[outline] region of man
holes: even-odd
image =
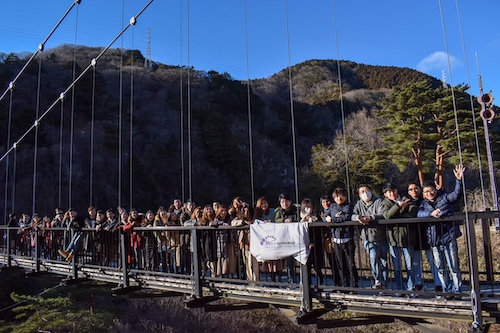
[[[457,245],[456,239],[462,235],[458,223],[454,221],[441,223],[441,222],[428,224],[427,233],[427,238],[432,250],[435,263],[438,268],[438,276],[443,287],[448,292],[460,293],[462,284]],[[465,169],[464,165],[457,165],[454,170],[454,174],[456,179],[454,191],[450,193],[439,193],[434,182],[428,182],[424,185],[423,192],[424,199],[421,204],[418,211],[418,217],[433,217],[437,219],[454,215],[453,205],[459,198],[462,192],[462,180]],[[452,278],[452,286],[447,288],[447,276],[445,275],[447,268]],[[450,298],[460,299],[459,295]]]
[[[68,229],[73,229],[74,233],[70,242],[66,250],[61,249],[58,251],[68,262],[72,260],[76,251],[77,251],[79,246],[82,234],[82,229],[85,225],[84,223],[84,219],[80,217],[77,213],[75,209],[71,208],[68,211],[69,218],[68,225]]]
[[[345,226],[341,227],[332,227],[331,232],[333,247],[334,261],[331,255],[328,255],[332,269],[338,268],[339,274],[339,279],[342,287],[358,287],[358,273],[355,264],[355,253],[354,230],[353,226]],[[352,216],[353,208],[352,203],[348,202],[348,194],[346,188],[337,188],[332,192],[332,197],[334,202],[330,207],[323,219],[324,222],[339,223],[350,221]]]
[[[422,255],[421,250],[425,251],[426,256],[432,272],[435,285],[435,292],[443,292],[441,283],[438,274],[438,269],[434,262],[432,250],[427,240],[427,231],[428,223],[418,223],[418,238],[415,244],[414,251],[414,262],[418,261],[422,263]],[[412,182],[408,184],[407,190],[408,196],[411,199],[418,210],[423,199],[421,186],[417,182]],[[414,273],[416,281],[422,281],[423,269],[421,263],[418,267],[414,267],[415,272]],[[415,289],[417,291],[422,289],[423,285],[416,284]]]
[[[422,271],[418,268],[421,256],[418,257],[419,261],[415,261],[414,248],[417,238],[418,229],[416,223],[411,224],[396,224],[387,226],[387,233],[389,244],[389,248],[394,269],[395,283],[395,289],[400,290],[407,290],[411,291],[417,288],[416,285],[422,285],[421,280],[416,281],[415,271]],[[410,198],[401,197],[396,186],[392,183],[388,183],[383,187],[384,201],[383,215],[385,219],[404,218],[409,218],[416,217],[418,208]],[[402,254],[403,256],[407,272],[407,285],[403,286],[401,258]],[[397,292],[397,296],[402,295]],[[417,269],[413,269],[416,265]]]
[[[286,222],[284,223],[296,222],[300,220],[297,207],[294,205],[292,205],[292,201],[287,194],[283,193],[279,195],[279,207],[275,209],[275,217],[274,221],[277,223]]]
[[[373,289],[383,289],[386,285],[388,274],[387,259],[388,245],[384,226],[378,226],[378,220],[382,218],[383,204],[383,200],[373,194],[370,186],[363,184],[358,187],[359,199],[353,210],[352,221],[356,221],[363,225],[361,232],[361,238],[365,249],[369,256],[371,268],[374,279]]]

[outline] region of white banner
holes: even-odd
[[[278,223],[265,223],[257,219],[250,227],[250,253],[259,261],[283,259],[292,256],[301,263],[306,264],[309,253],[309,245],[308,222]]]

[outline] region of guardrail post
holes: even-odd
[[[12,263],[12,258],[11,239],[11,235],[12,229],[11,231],[10,227],[7,227],[7,237],[6,244],[7,250],[6,248],[7,262],[7,267],[11,267]]]
[[[310,273],[308,265],[301,264],[300,265],[300,277],[301,283],[300,281],[301,289],[301,312],[307,313],[311,312],[312,308],[312,301],[310,285],[311,285],[310,278]]]
[[[38,232],[37,228],[33,228],[35,240],[35,270],[38,274],[40,271],[40,259],[41,261],[40,254],[40,248],[41,244],[39,244],[39,241]]]
[[[468,247],[469,262],[470,268],[470,292],[472,307],[472,313],[474,321],[473,324],[473,329],[479,329],[483,323],[481,309],[481,299],[479,279],[479,272],[477,260],[477,248],[476,237],[474,227],[474,225],[467,214],[465,218],[466,231]]]
[[[192,258],[192,263],[193,267],[192,271],[193,289],[193,293],[191,296],[194,298],[202,298],[202,288],[200,270],[200,264],[198,251],[199,247],[198,248],[199,242],[198,244],[197,229],[192,227],[191,232],[191,245],[193,257]]]
[[[123,230],[120,230],[120,239],[121,259],[122,266],[123,286],[121,287],[125,288],[129,287],[128,265],[127,260],[126,237],[125,231],[124,233]]]

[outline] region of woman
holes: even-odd
[[[180,242],[180,237],[179,230],[167,230],[165,235],[167,240],[167,247],[169,266],[169,272],[176,273],[180,271],[181,253],[179,244]],[[175,210],[167,213],[168,216],[167,221],[167,226],[180,226],[179,215]]]
[[[309,231],[310,244],[309,248],[311,251],[308,261],[308,263],[314,267],[318,279],[316,281],[317,283],[322,284],[324,280],[324,276],[322,270],[324,267],[324,258],[322,242],[324,232],[323,228],[316,227],[314,228],[310,228]],[[319,218],[314,205],[313,201],[309,198],[302,199],[300,210],[300,222],[304,222],[311,223],[318,222]]]
[[[260,275],[259,270],[258,263],[254,256],[251,255],[250,250],[250,234],[249,229],[240,230],[238,240],[240,249],[244,260],[245,268],[245,273],[247,280],[252,281],[260,281]],[[241,212],[239,216],[231,221],[231,226],[244,226],[251,225],[254,221],[254,212],[253,208],[247,205],[244,205]]]
[[[215,267],[215,262],[217,257],[216,250],[216,241],[214,233],[210,231],[205,230],[202,232],[201,241],[202,259],[210,273],[211,276],[214,277],[216,272]],[[200,226],[209,226],[211,222],[215,221],[215,213],[211,205],[206,205],[203,209],[203,213],[200,222]]]
[[[160,272],[168,272],[167,263],[167,246],[166,231],[155,231],[154,235],[157,241],[157,250],[159,254],[159,266],[158,268]],[[163,227],[168,225],[168,212],[164,207],[160,206],[157,211],[153,225],[155,227]]]
[[[270,208],[267,200],[264,196],[257,199],[254,214],[256,220],[260,220],[266,223],[270,222],[274,222],[275,210],[274,208]],[[284,269],[285,265],[284,260],[270,260],[264,262],[262,266],[264,272],[269,273],[272,281],[277,282],[275,281],[281,282],[281,276],[280,272]]]
[[[218,230],[215,232],[216,242],[216,255],[217,259],[216,264],[216,277],[226,277],[229,275],[234,275],[236,272],[236,261],[235,248],[232,236],[231,230]],[[216,227],[221,226],[229,226],[231,221],[228,213],[228,209],[226,205],[220,205],[214,221],[210,223],[210,226]]]
[[[157,266],[156,262],[157,262],[154,249],[155,247],[155,239],[153,233],[149,231],[143,231],[144,245],[144,264],[146,270],[152,270]],[[152,210],[148,210],[145,215],[145,217],[142,221],[142,227],[152,227],[154,224],[155,216]]]

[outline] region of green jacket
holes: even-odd
[[[411,223],[407,224],[401,224],[387,225],[387,237],[390,246],[395,246],[405,248],[411,245],[415,246],[418,239],[418,227],[417,223]],[[410,205],[404,208],[399,206],[398,203],[387,198],[384,198],[383,205],[382,214],[385,219],[410,218],[417,216],[418,208],[413,201],[410,201]],[[403,197],[402,201],[404,201],[408,198]]]

